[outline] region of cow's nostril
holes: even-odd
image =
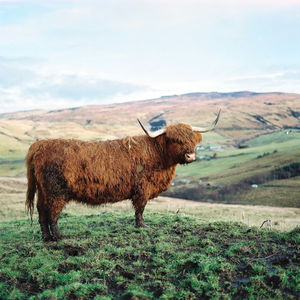
[[[196,156],[195,153],[186,153],[185,156],[187,161],[192,161],[196,160]]]

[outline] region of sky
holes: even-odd
[[[291,92],[300,93],[300,0],[122,0],[0,0],[0,113],[34,109],[53,109],[95,104],[103,104],[155,98],[160,96],[196,92],[227,92],[247,90],[259,92]]]

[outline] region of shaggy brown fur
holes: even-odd
[[[28,185],[26,204],[32,218],[35,191],[37,191],[37,206],[42,234],[44,240],[57,239],[61,238],[57,225],[58,216],[68,201],[73,200],[91,205],[116,202],[126,199],[131,199],[134,206],[137,226],[146,226],[142,216],[147,201],[157,196],[168,189],[174,176],[177,163],[187,163],[186,153],[194,153],[195,146],[201,141],[202,137],[200,133],[192,131],[190,126],[182,124],[168,126],[164,134],[154,139],[144,135],[103,142],[95,141],[85,142],[77,140],[69,140],[59,139],[38,141],[31,146],[26,157]]]

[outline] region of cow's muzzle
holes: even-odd
[[[185,159],[187,163],[188,163],[192,162],[196,160],[196,154],[194,153],[186,153],[185,155]]]

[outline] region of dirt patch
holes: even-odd
[[[63,262],[65,263],[61,263],[58,267],[58,271],[63,274],[69,273],[70,271],[75,270],[73,271],[78,271],[80,269],[78,264],[70,262]]]
[[[55,242],[51,242],[46,246],[50,249],[57,250],[61,250],[65,253],[64,254],[66,257],[71,256],[80,256],[85,254],[86,250],[84,247],[76,245],[69,243],[59,244]]]
[[[130,280],[134,279],[135,275],[135,274],[128,271],[123,267],[122,266],[117,264],[114,269],[115,270],[122,276],[125,278],[126,278]]]

